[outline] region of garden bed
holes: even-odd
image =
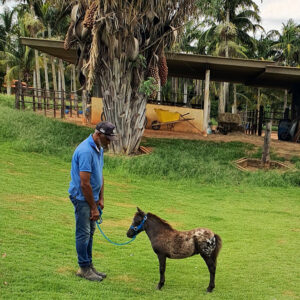
[[[248,158],[242,158],[234,162],[236,167],[241,170],[244,171],[248,171],[267,170],[273,170],[286,171],[290,169],[291,168],[287,165],[281,162],[277,161],[270,161],[269,165],[265,167],[260,159]]]

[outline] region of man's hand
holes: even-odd
[[[103,211],[104,208],[104,198],[100,198],[97,203],[97,206],[98,204]]]
[[[90,214],[90,219],[93,221],[97,221],[99,219],[100,215],[100,214],[96,206],[95,207],[91,209]]]

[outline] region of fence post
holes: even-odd
[[[15,96],[15,107],[16,109],[20,109],[20,92],[21,94],[20,85],[20,80],[19,82],[18,80],[17,85]]]
[[[45,89],[43,89],[42,92],[43,100],[44,110],[44,114],[46,117],[47,111],[47,107],[46,96]]]
[[[61,118],[64,118],[65,114],[65,110],[64,95],[64,91],[62,88],[61,99]]]
[[[20,87],[21,91],[21,95],[22,109],[25,110],[25,106],[24,93],[23,88],[21,83],[20,82],[21,86],[21,89]]]
[[[255,136],[257,134],[258,124],[258,111],[256,108],[255,113],[255,119],[254,132]]]
[[[70,117],[72,117],[72,95],[74,94],[70,93],[69,96],[70,101],[69,108]]]
[[[33,110],[35,113],[36,109],[36,100],[35,95],[36,93],[34,88],[33,90]]]
[[[262,134],[263,119],[264,109],[264,108],[261,104],[260,107],[259,112],[259,116],[258,131],[258,136],[261,136]]]
[[[56,118],[56,91],[54,91],[53,96],[54,94],[53,103],[53,108],[54,118]]]

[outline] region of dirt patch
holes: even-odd
[[[264,136],[247,135],[243,133],[239,132],[228,133],[227,135],[217,134],[213,134],[206,136],[204,136],[201,134],[182,132],[169,131],[159,130],[154,130],[146,129],[144,133],[144,137],[153,138],[183,139],[192,140],[198,140],[218,142],[239,142],[252,144],[258,147],[262,147],[264,142]],[[300,158],[300,144],[296,143],[281,141],[277,140],[277,133],[273,131],[272,135],[271,146],[271,151],[277,155],[284,158],[289,159],[296,156]]]
[[[287,171],[289,168],[289,166],[277,161],[270,161],[268,166],[265,166],[263,165],[261,160],[257,159],[246,158],[242,158],[234,162],[237,168],[243,171],[251,171],[264,170],[268,170]]]

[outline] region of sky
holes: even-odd
[[[273,29],[280,30],[282,26],[282,22],[286,24],[291,17],[297,24],[300,24],[300,0],[264,0],[261,4],[261,0],[254,0],[255,4],[256,2],[260,9],[260,15],[262,20],[261,25],[265,28],[266,32]]]
[[[282,26],[282,23],[286,23],[291,17],[298,24],[300,24],[300,0],[253,0],[256,4],[257,3],[260,9],[260,13],[262,20],[261,25],[265,28],[266,32],[273,29],[280,30]],[[12,0],[8,0],[6,6],[12,7],[17,2]],[[0,12],[2,12],[4,7],[2,4],[0,7]]]

